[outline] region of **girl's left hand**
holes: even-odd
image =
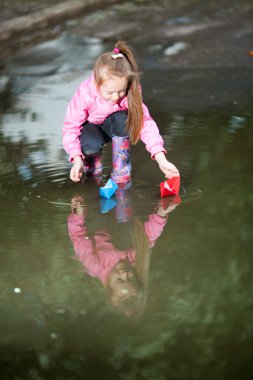
[[[155,155],[155,159],[157,162],[161,170],[165,175],[165,177],[169,179],[173,177],[176,177],[180,175],[178,170],[175,165],[170,162],[166,159],[165,154],[162,152],[160,152]]]
[[[159,166],[161,170],[165,175],[166,178],[170,179],[170,178],[179,176],[179,172],[175,165],[168,161],[165,163],[159,164]]]

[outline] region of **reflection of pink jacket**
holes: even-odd
[[[79,138],[82,128],[82,124],[86,121],[96,124],[102,124],[105,119],[111,114],[117,111],[128,109],[127,97],[124,97],[119,104],[112,104],[109,102],[102,99],[94,83],[93,73],[88,79],[82,82],[72,98],[67,108],[66,116],[64,121],[63,132],[63,145],[65,150],[69,155],[71,161],[75,155],[83,155],[81,149]],[[163,140],[159,133],[158,127],[153,119],[152,119],[146,106],[143,103],[144,119],[144,123],[140,137],[146,146],[147,151],[150,152],[152,157],[157,153],[161,151],[166,152],[163,146]]]
[[[133,262],[135,258],[135,253],[133,249],[122,251],[118,250],[111,242],[111,237],[109,233],[103,230],[96,232],[91,240],[87,234],[87,228],[85,225],[85,217],[82,215],[71,214],[68,218],[68,231],[74,247],[76,258],[81,261],[89,275],[100,279],[103,284],[106,280],[113,267],[121,260],[128,258],[130,262]],[[150,247],[154,246],[156,240],[161,234],[168,219],[160,217],[156,214],[152,214],[144,224],[146,234],[150,243]]]

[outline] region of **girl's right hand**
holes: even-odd
[[[74,162],[70,172],[70,179],[75,182],[79,182],[81,180],[83,173],[83,161],[81,156],[75,156],[74,158]]]

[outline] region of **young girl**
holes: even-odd
[[[118,41],[113,51],[102,54],[96,61],[92,75],[80,85],[69,104],[67,110],[63,128],[63,144],[65,151],[69,154],[69,158],[73,165],[70,172],[70,178],[76,182],[80,181],[83,171],[88,175],[100,175],[103,169],[101,161],[102,148],[106,142],[112,141],[112,149],[113,167],[111,178],[117,183],[124,183],[129,181],[131,174],[131,166],[129,154],[129,143],[136,144],[140,138],[146,146],[146,150],[151,154],[151,158],[156,160],[161,170],[167,178],[180,175],[177,168],[165,158],[164,143],[155,122],[151,117],[147,108],[143,103],[137,64],[131,48],[124,41]]]

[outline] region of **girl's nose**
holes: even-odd
[[[119,94],[115,92],[115,94],[114,92],[112,96],[113,100],[117,101],[119,98]]]

